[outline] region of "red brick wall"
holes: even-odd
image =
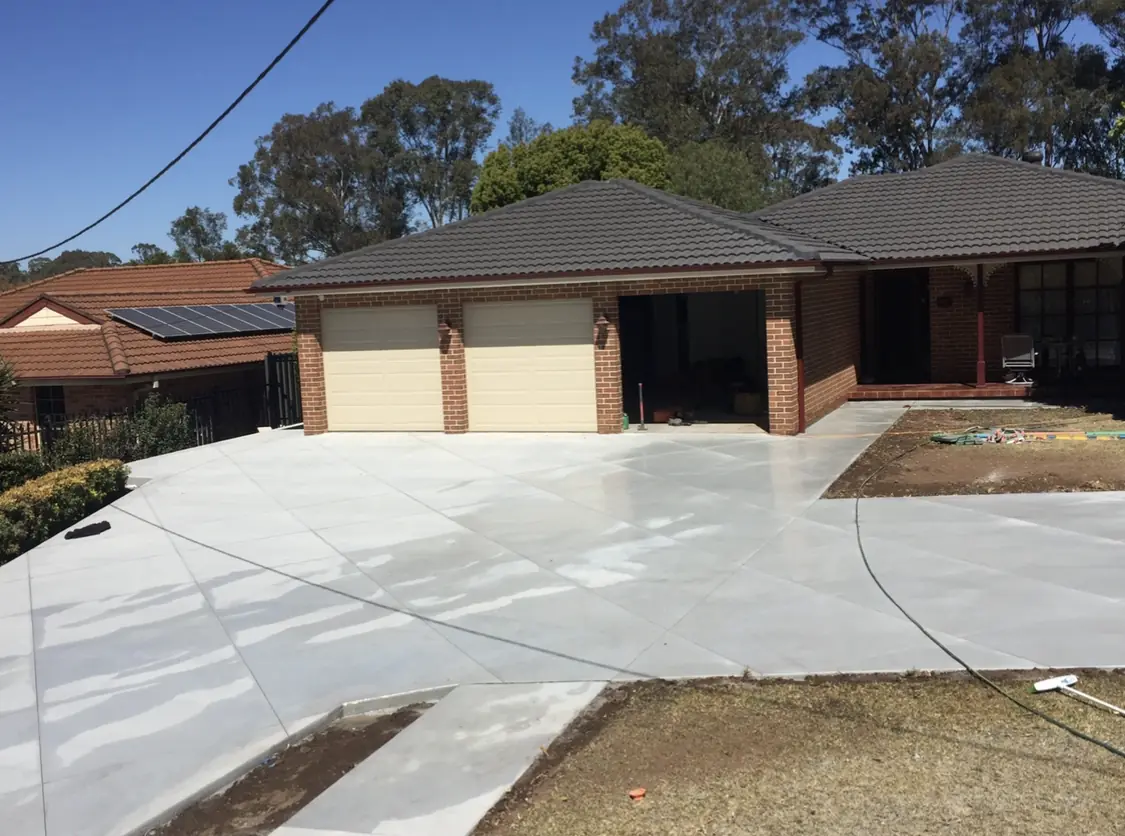
[[[132,406],[134,402],[133,392],[136,387],[123,383],[113,384],[69,385],[64,387],[64,395],[67,415],[77,415],[93,413],[109,413],[123,411]]]
[[[976,290],[969,280],[969,274],[959,268],[934,266],[930,271],[929,285],[930,299],[931,373],[933,381],[939,383],[971,383],[976,381],[977,330]],[[985,355],[988,381],[1002,380],[1001,353],[1001,337],[1015,330],[1014,287],[1014,268],[1009,264],[998,268],[987,278],[985,286]],[[943,307],[939,299],[948,299],[950,304]]]
[[[801,284],[802,300],[803,350],[805,370],[805,401],[806,423],[810,424],[842,405],[856,384],[860,355],[860,278],[858,274],[844,274],[818,280],[807,280]]]
[[[789,276],[657,280],[470,289],[444,289],[327,296],[322,301],[310,296],[297,297],[297,328],[305,427],[308,435],[327,431],[321,339],[321,312],[324,308],[416,304],[433,304],[451,329],[440,341],[446,432],[464,432],[468,427],[467,391],[465,382],[462,307],[466,302],[516,301],[546,299],[592,298],[594,319],[604,315],[609,323],[601,333],[593,321],[590,325],[595,348],[595,384],[597,388],[597,417],[599,433],[612,433],[621,431],[622,399],[618,296],[729,291],[763,289],[766,297],[770,431],[789,434],[797,432],[796,356],[791,321],[793,310],[793,278]]]

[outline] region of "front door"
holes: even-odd
[[[869,282],[873,304],[869,307],[873,320],[871,324],[871,382],[885,384],[923,383],[930,380],[930,330],[928,270],[923,269],[874,273]]]

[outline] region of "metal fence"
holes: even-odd
[[[298,356],[294,353],[268,353],[265,362],[265,384],[266,416],[270,427],[275,429],[282,426],[290,426],[302,422]]]

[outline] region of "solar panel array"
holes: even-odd
[[[296,321],[293,303],[282,304],[254,304],[227,304],[110,309],[108,313],[114,319],[144,331],[160,339],[177,339],[222,336],[246,335],[293,330]]]

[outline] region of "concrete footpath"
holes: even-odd
[[[553,740],[603,689],[605,682],[580,683],[468,685],[457,688],[415,722],[298,813],[290,822],[273,833],[279,836],[466,836]]]

